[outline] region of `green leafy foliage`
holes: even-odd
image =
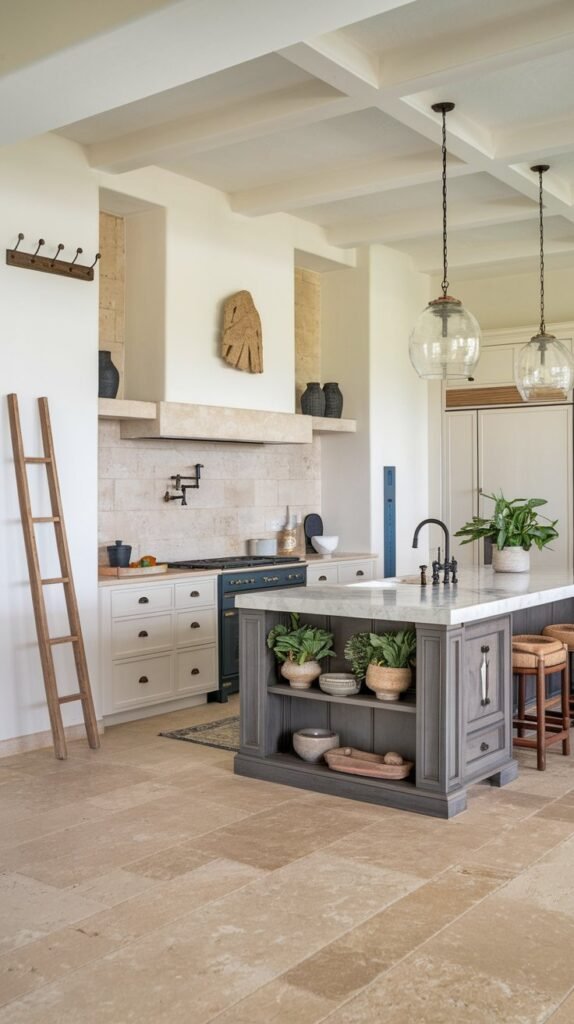
[[[274,653],[279,662],[291,661],[301,665],[313,660],[319,660],[336,655],[333,649],[333,634],[317,627],[300,623],[300,615],[293,612],[290,616],[290,625],[279,624],[271,629],[267,637],[267,645]]]
[[[357,633],[350,637],[345,646],[344,653],[358,679],[364,679],[369,663],[390,668],[408,668],[413,664],[416,651],[416,632],[412,629],[406,629],[395,632],[390,632],[379,635],[367,632]]]
[[[537,498],[527,499],[519,498],[508,500],[501,493],[497,495],[482,495],[495,503],[493,514],[490,519],[475,516],[456,532],[455,536],[464,538],[461,543],[467,544],[485,537],[490,538],[499,550],[508,547],[520,547],[528,551],[534,545],[540,550],[559,536],[556,527],[558,520],[551,520],[547,517],[537,513],[536,509],[546,504],[546,500]]]

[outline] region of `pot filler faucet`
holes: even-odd
[[[452,572],[452,583],[458,583],[457,572],[458,564],[456,559],[450,557],[450,538],[448,529],[442,521],[434,518],[427,518],[419,523],[416,528],[414,533],[412,545],[413,548],[418,548],[418,536],[422,527],[428,524],[433,524],[438,526],[443,530],[445,537],[445,558],[444,563],[441,563],[441,552],[439,546],[437,559],[432,562],[432,582],[434,586],[440,583],[439,572],[444,569],[444,584],[448,584],[451,582],[450,575]],[[420,566],[421,572],[421,585],[426,585],[426,570],[427,566]]]

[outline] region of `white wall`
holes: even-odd
[[[14,268],[0,262],[0,334],[2,349],[2,396],[0,413],[2,456],[0,496],[0,556],[3,582],[0,592],[0,653],[1,657],[0,740],[49,729],[33,615],[17,496],[5,394],[16,391],[20,400],[26,455],[39,454],[41,442],[35,398],[44,395],[49,398],[64,510],[79,605],[96,705],[99,710],[97,679],[97,446],[98,284]],[[0,217],[7,245],[14,246],[19,230],[25,234],[22,250],[33,251],[40,236],[46,240],[45,253],[54,254],[60,241],[65,244],[64,259],[80,245],[85,252],[80,259],[91,263],[98,246],[98,189],[80,148],[57,136],[46,136],[2,150],[0,165]],[[48,576],[56,575],[52,526],[36,526],[42,570]],[[35,514],[48,514],[44,469],[33,465],[28,469]],[[65,629],[61,587],[46,588],[53,634]],[[61,648],[56,656],[63,664],[61,693],[76,689],[70,650]],[[78,703],[63,706],[65,725],[82,721]]]
[[[492,276],[488,275],[464,278],[455,282],[453,292],[477,318],[482,330],[493,330],[539,324],[539,273],[536,269],[527,273]],[[545,294],[546,316],[548,323],[568,322],[574,319],[574,294],[572,286],[572,269],[547,267],[545,271]],[[440,280],[434,279],[432,287],[433,294],[440,294]]]
[[[227,196],[217,190],[155,167],[118,176],[100,175],[101,186],[166,208],[165,392],[154,397],[172,401],[293,412],[295,408],[294,327],[294,248],[301,248],[308,239],[320,254],[332,260],[337,251],[320,240],[318,230],[305,232],[294,218],[282,214],[250,219],[231,211]],[[250,290],[262,321],[264,374],[242,373],[224,362],[219,354],[223,302],[228,296],[242,289]],[[143,397],[143,393],[132,394],[129,375],[126,371],[126,397]],[[341,252],[341,260],[349,263],[349,254]]]
[[[427,276],[416,271],[409,256],[382,246],[372,246],[370,252],[370,317],[371,327],[369,383],[370,393],[371,479],[371,544],[373,550],[382,552],[384,541],[383,516],[383,466],[396,466],[396,567],[398,575],[415,571],[422,560],[420,551],[413,550],[411,546],[414,529],[419,521],[429,515],[428,474],[428,383],[418,377],[411,364],[408,352],[409,334],[417,318],[428,302],[430,281]],[[422,553],[426,549],[421,539]]]

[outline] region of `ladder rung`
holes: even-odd
[[[70,582],[68,577],[62,577],[58,578],[47,578],[41,580],[41,584],[44,585],[58,584],[60,583],[65,584]]]
[[[48,643],[54,645],[66,643],[71,642],[77,642],[79,638],[73,634],[69,636],[65,636],[52,638],[49,638]]]
[[[54,522],[52,523],[60,522],[60,516],[52,516],[50,517],[33,517],[32,520],[33,523],[43,523]]]
[[[59,703],[61,704],[83,699],[83,695],[80,693],[71,694],[62,696],[58,698]]]
[[[24,462],[27,464],[40,464],[49,463],[53,460],[49,457],[24,457]]]

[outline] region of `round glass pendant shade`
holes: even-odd
[[[480,352],[480,329],[477,321],[473,314],[464,308],[460,301],[448,295],[431,301],[418,318],[411,333],[409,341],[409,354],[413,366],[419,376],[428,380],[465,379],[470,377],[478,361]]]
[[[566,399],[574,383],[574,362],[568,349],[552,335],[540,334],[531,339],[517,354],[515,360],[515,382],[524,401],[544,401]]]

